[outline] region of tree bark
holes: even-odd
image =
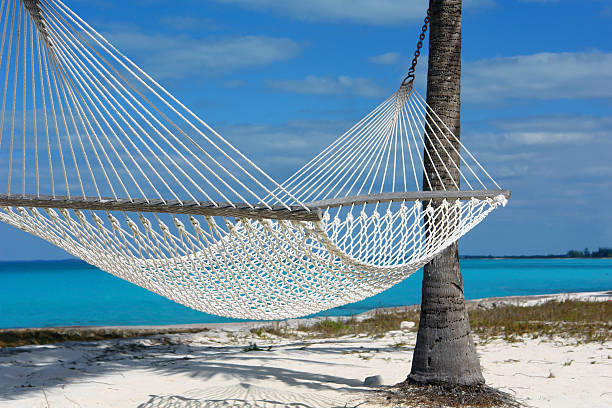
[[[420,321],[409,381],[424,384],[465,385],[478,385],[484,382],[474,344],[470,334],[470,326],[466,309],[457,246],[455,242],[424,267]],[[430,25],[429,60],[427,86],[427,102],[456,136],[460,136],[460,89],[461,67],[461,0],[430,0]],[[448,175],[440,159],[433,153],[430,159],[425,154],[424,169],[431,183],[424,181],[423,190],[440,190],[444,184],[447,189],[454,189],[451,176],[459,186],[459,172],[449,160],[454,160],[459,166],[459,157],[455,154],[450,157],[441,156],[446,162],[446,168],[452,171]],[[438,181],[435,169],[444,178]],[[427,143],[425,149],[432,148]],[[425,222],[437,222],[433,219]],[[444,140],[440,143],[451,143]],[[439,145],[436,150],[442,151]]]

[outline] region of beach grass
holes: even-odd
[[[551,338],[556,337],[571,338],[581,342],[604,342],[612,339],[612,302],[593,302],[573,300],[551,301],[536,306],[504,306],[487,309],[476,308],[468,312],[472,331],[484,342],[497,338],[501,338],[507,341],[517,341],[524,336],[532,338]],[[377,311],[370,317],[363,319],[352,318],[341,320],[324,319],[309,325],[299,325],[297,331],[313,338],[330,338],[351,335],[365,334],[374,336],[382,335],[391,330],[400,330],[402,321],[415,322],[413,330],[417,330],[419,318],[418,307],[411,311],[391,312],[383,310]],[[284,337],[295,335],[295,331],[270,327],[259,327],[259,332]]]
[[[206,328],[141,328],[119,327],[114,328],[94,327],[58,327],[60,328],[4,329],[0,329],[0,348],[9,347],[16,347],[26,345],[37,345],[52,344],[70,341],[98,341],[125,338],[132,338],[163,334],[194,333],[208,331]]]
[[[476,309],[469,312],[471,326],[474,333],[478,335],[481,340],[488,340],[494,338],[502,338],[507,341],[516,341],[525,336],[532,338],[551,338],[555,337],[572,338],[582,342],[604,342],[612,339],[612,302],[608,301],[600,302],[590,302],[574,300],[566,300],[564,301],[551,301],[535,306],[506,306],[486,310]]]
[[[259,337],[265,337],[269,335],[286,338],[296,338],[302,336],[310,338],[333,338],[350,335],[368,334],[374,336],[382,336],[389,331],[400,329],[401,323],[405,321],[415,322],[415,328],[419,317],[418,308],[411,308],[414,310],[388,312],[384,310],[376,310],[371,317],[359,318],[352,316],[347,318],[343,317],[327,318],[309,323],[301,323],[294,329],[286,324],[278,323],[257,327],[249,331]]]
[[[612,339],[612,301],[596,302],[570,300],[558,301],[554,300],[535,306],[502,306],[490,308],[474,308],[468,311],[473,334],[477,334],[477,342],[487,342],[497,338],[512,342],[519,341],[526,336],[530,338],[559,338],[574,339],[577,343],[604,342]],[[390,331],[401,329],[402,322],[413,322],[414,326],[407,330],[416,331],[418,327],[419,315],[419,307],[399,309],[380,309],[364,317],[343,317],[327,318],[308,323],[300,323],[297,327],[281,322],[255,327],[250,330],[251,334],[263,339],[270,337],[313,339],[334,338],[353,335],[367,335],[380,338]],[[142,337],[147,335],[205,331],[207,329],[146,329],[132,330],[125,328],[112,330],[101,328],[51,328],[49,329],[28,329],[0,330],[0,347],[12,347],[29,344],[48,344],[69,341],[89,341],[133,337]]]
[[[414,328],[418,326],[419,313],[418,308],[399,312],[390,312],[383,310],[377,310],[371,316],[361,319],[354,317],[344,320],[336,320],[327,319],[319,321],[312,325],[302,325],[298,326],[298,331],[307,333],[314,337],[338,337],[348,335],[368,334],[374,336],[384,335],[386,333],[393,330],[399,330],[402,322],[406,321],[415,322]]]

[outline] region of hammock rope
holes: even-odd
[[[253,319],[276,319],[302,316],[363,299],[401,282],[483,220],[494,209],[505,204],[510,192],[501,188],[415,89],[412,80],[403,82],[399,89],[283,183],[277,182],[112,45],[60,0],[1,0],[0,82],[3,90],[0,123],[0,183],[7,188],[0,196],[0,220],[41,238],[103,270],[194,309],[223,316]]]

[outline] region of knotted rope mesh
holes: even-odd
[[[279,184],[114,47],[60,0],[3,0],[1,6],[0,82],[3,93],[0,132],[0,179],[7,187],[6,194],[0,194],[0,220],[44,239],[103,270],[194,309],[223,316],[254,319],[270,319],[298,317],[363,299],[399,283],[484,219],[494,209],[505,202],[507,195],[451,132],[411,84],[406,84],[285,182]],[[428,161],[436,170],[433,180],[423,168]]]

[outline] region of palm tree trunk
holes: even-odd
[[[409,381],[424,384],[469,385],[484,384],[484,382],[474,344],[470,334],[470,327],[464,299],[463,285],[458,256],[457,244],[452,244],[423,268],[422,299],[420,322]],[[430,0],[430,32],[427,92],[427,102],[458,138],[460,131],[461,28],[461,0]],[[432,184],[424,183],[423,190],[439,190],[444,184],[449,190],[451,176],[459,186],[459,174],[452,164],[446,163],[451,174],[446,173],[440,160],[433,155],[432,159],[425,160],[424,168]],[[442,157],[443,160],[454,160],[459,166],[459,156]],[[446,174],[448,179],[438,180],[436,174],[436,167],[439,175]],[[436,150],[442,151],[439,145]]]

